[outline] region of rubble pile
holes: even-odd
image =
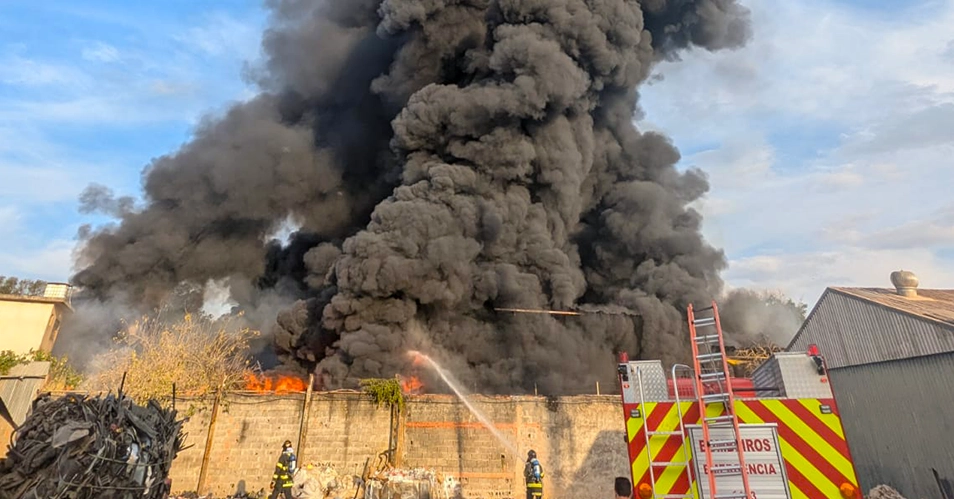
[[[868,495],[868,499],[905,499],[901,494],[894,489],[886,485],[879,485],[871,490]]]
[[[176,411],[163,408],[153,400],[144,406],[138,405],[129,399],[112,395],[93,397],[70,395],[55,399],[46,393],[35,401],[30,416],[17,431],[7,456],[0,464],[0,499],[45,499],[53,497],[75,499],[129,499],[133,498],[158,499],[166,497],[169,487],[167,479],[171,464],[183,445],[182,421],[176,419]]]
[[[328,497],[339,497],[344,490],[346,485],[352,485],[353,479],[349,477],[345,480],[330,464],[310,464],[300,468],[293,478],[295,487],[294,495],[301,499],[320,499]]]
[[[395,497],[399,497],[403,499],[461,499],[461,490],[459,482],[452,477],[443,475],[432,470],[420,468],[414,469],[390,469],[368,481],[365,499],[389,499]]]

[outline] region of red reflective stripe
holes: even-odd
[[[787,408],[808,426],[826,441],[849,462],[851,461],[845,440],[837,435],[833,430],[797,400],[783,400],[782,403]]]
[[[746,405],[763,420],[777,422],[778,426],[779,436],[782,438],[807,460],[812,463],[817,470],[835,484],[839,485],[846,482],[851,483],[848,479],[810,445],[806,442],[793,430],[783,423],[779,418],[775,417],[763,404],[758,403]],[[794,468],[789,465],[788,468]]]
[[[785,461],[787,476],[788,480],[804,494],[810,499],[819,498],[824,498],[825,494],[820,490],[794,467]]]
[[[658,462],[671,462],[678,452],[679,453],[683,443],[683,437],[676,435],[668,437],[657,455],[652,456]],[[698,421],[700,412],[698,404],[693,403],[683,415],[683,425],[694,424]],[[677,488],[682,480],[682,476],[688,476],[686,467],[680,476],[674,483],[671,493],[676,494],[688,491],[690,485],[687,477],[681,491]],[[650,477],[648,469],[637,483],[649,483]],[[657,478],[665,471],[665,468],[655,468]],[[692,458],[692,448],[687,448],[690,462]],[[688,436],[685,436],[685,445],[690,446],[690,441]],[[659,427],[660,421],[654,427],[650,427],[652,431]],[[670,403],[670,409],[675,403]]]
[[[676,480],[671,490],[671,494],[689,494],[691,487],[691,473],[690,469],[693,463],[693,457],[691,445],[691,441],[686,434],[685,441],[686,449],[689,461],[688,465]],[[697,424],[700,419],[700,408],[698,403],[693,403],[684,414],[683,421],[683,425]]]
[[[656,430],[674,406],[674,402],[659,402],[654,408],[652,413],[647,421],[647,426],[651,432]],[[652,456],[648,456],[649,452],[647,452],[647,458],[654,458],[658,461],[665,461],[665,458],[661,458],[661,454],[665,453],[666,447],[671,439],[668,439],[658,455]],[[650,470],[647,468],[640,480],[636,483],[648,483],[650,476]],[[646,445],[645,433],[641,428],[640,434],[643,445],[639,448],[640,452]],[[633,454],[633,459],[638,458],[639,454]]]
[[[669,402],[660,402],[654,406],[646,421],[647,425],[650,429],[656,428],[666,416],[666,415],[674,403]],[[631,459],[637,459],[639,455],[645,447],[645,433],[641,424],[640,427],[633,439],[629,443]],[[636,403],[636,408],[640,409],[642,417],[647,418],[645,408],[640,407]]]

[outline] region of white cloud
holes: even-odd
[[[92,163],[77,157],[75,152],[47,139],[43,133],[30,126],[18,127],[0,127],[0,179],[0,198],[6,202],[15,203],[20,211],[35,209],[47,203],[76,200],[79,193],[91,179],[101,179],[108,176],[115,165],[107,163]]]
[[[246,98],[251,90],[240,78],[243,62],[257,56],[260,37],[259,20],[217,15],[206,16],[200,25],[184,26],[178,21],[135,18],[116,11],[75,10],[79,24],[92,21],[113,27],[96,33],[117,41],[115,45],[94,39],[52,40],[42,44],[17,43],[0,47],[0,91],[0,112],[0,235],[6,243],[0,250],[0,272],[28,277],[61,280],[69,276],[75,242],[69,239],[81,221],[74,208],[79,194],[91,181],[117,188],[123,194],[139,195],[128,190],[137,184],[142,166],[149,162],[156,149],[130,154],[130,145],[109,143],[112,136],[148,139],[153,135],[182,134],[171,140],[164,136],[158,141],[177,143],[205,112],[219,109],[226,101]],[[57,9],[68,15],[68,5]],[[75,129],[82,130],[77,137],[70,134]],[[102,137],[88,139],[102,130]]]
[[[0,82],[7,85],[28,86],[60,85],[85,83],[87,79],[82,73],[71,66],[39,61],[23,57],[16,54],[10,54],[0,57]]]
[[[210,55],[218,57],[227,54],[244,54],[250,57],[257,53],[261,32],[258,27],[241,22],[224,13],[215,13],[206,16],[206,21],[201,25],[188,28],[183,32],[174,36],[177,41],[188,47],[194,47]]]
[[[777,256],[763,255],[734,260],[726,276],[734,285],[780,289],[793,298],[813,305],[827,286],[891,288],[890,272],[901,269],[913,271],[919,278],[921,288],[954,288],[954,261],[938,258],[932,251],[924,249],[876,250],[854,247],[846,247],[835,250],[800,253],[789,253]]]
[[[16,206],[0,206],[0,235],[6,236],[14,233],[20,226],[21,215]]]
[[[660,65],[663,80],[642,90],[647,127],[672,135],[678,148],[705,151],[686,155],[683,163],[703,168],[709,174],[712,190],[698,205],[706,217],[704,232],[712,242],[725,249],[732,263],[725,276],[730,286],[751,286],[780,289],[813,302],[826,286],[863,284],[888,287],[887,274],[904,266],[930,275],[926,283],[954,288],[954,261],[946,257],[954,247],[954,209],[948,204],[954,179],[954,60],[950,26],[954,24],[954,3],[934,4],[893,16],[876,15],[831,1],[748,0],[754,19],[755,36],[748,47],[732,52],[692,51],[679,62]]]
[[[17,276],[23,278],[42,279],[52,281],[67,281],[72,272],[73,250],[75,242],[71,240],[60,239],[50,241],[43,245],[35,248],[27,247],[20,247],[12,251],[8,249],[0,252],[0,274]]]
[[[119,52],[114,46],[101,42],[96,42],[82,49],[81,55],[85,59],[91,61],[107,63],[118,61],[120,57]]]

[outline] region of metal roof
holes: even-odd
[[[11,416],[14,424],[19,425],[24,422],[30,410],[38,392],[44,385],[50,369],[50,362],[33,362],[13,367],[8,374],[0,376],[0,398]]]
[[[916,296],[908,297],[899,295],[894,289],[872,288],[859,288],[831,287],[832,291],[846,294],[928,320],[940,322],[946,325],[954,326],[954,290],[926,289],[919,289]]]
[[[938,290],[919,290],[920,298],[905,298],[889,290],[864,288],[827,288],[789,345],[788,351],[802,351],[812,344],[818,345],[830,369],[951,352],[954,352],[954,323],[945,317],[954,314],[948,307],[954,306],[944,299],[954,296],[954,291]]]

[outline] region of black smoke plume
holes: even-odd
[[[709,189],[703,172],[675,170],[680,155],[666,137],[634,128],[639,86],[657,62],[693,46],[709,50],[740,47],[749,35],[749,11],[731,0],[271,0],[271,24],[264,37],[265,62],[249,71],[263,92],[199,127],[192,142],[150,164],[144,175],[144,207],[134,210],[95,189],[84,195],[85,207],[98,202],[121,222],[88,234],[74,281],[98,301],[121,293],[135,304],[155,304],[181,283],[228,282],[234,299],[245,305],[270,292],[298,301],[277,315],[274,343],[283,360],[317,370],[325,387],[347,385],[362,377],[387,377],[408,369],[407,349],[425,350],[483,391],[573,393],[613,379],[615,351],[669,361],[686,360],[685,304],[705,302],[721,292],[725,256],[702,240],[700,214],[688,207]],[[572,309],[599,312],[573,317],[501,313],[495,308]],[[269,238],[289,222],[299,229],[285,246]]]

